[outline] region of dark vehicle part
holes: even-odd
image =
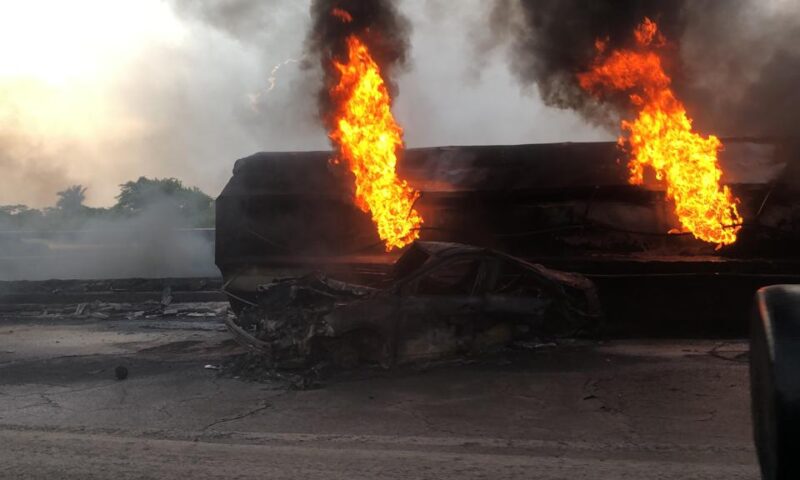
[[[321,274],[278,280],[260,287],[256,306],[244,307],[236,319],[229,318],[228,325],[237,340],[249,348],[269,356],[274,365],[286,368],[302,367],[310,362],[325,360],[344,367],[365,363],[377,363],[387,366],[460,354],[472,354],[522,338],[573,334],[596,327],[602,315],[592,282],[579,275],[555,271],[485,248],[442,242],[415,242],[396,263],[391,285],[378,289],[336,281]]]
[[[788,286],[772,286],[759,290],[756,296],[751,335],[751,350],[750,357],[752,409],[754,436],[763,476],[767,480],[792,480],[800,478],[800,457],[797,453],[800,436],[800,285]]]

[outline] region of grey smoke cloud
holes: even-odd
[[[281,21],[281,7],[288,3],[277,0],[171,0],[177,13],[182,17],[190,21],[199,21],[210,25],[240,40],[253,43],[268,35],[269,30],[274,27],[275,23]],[[301,2],[296,2],[297,8],[302,9]]]
[[[69,145],[61,146],[55,150],[46,148],[19,130],[7,130],[0,134],[0,170],[3,176],[3,184],[26,188],[29,198],[48,198],[68,184],[71,177],[58,159],[69,149]],[[3,196],[5,203],[15,204],[21,202],[25,199],[16,196],[16,191]]]
[[[23,224],[21,231],[17,226],[4,225],[0,220],[0,281],[13,280],[136,278],[197,277],[211,277],[219,274],[214,262],[213,232],[183,228],[177,219],[181,217],[169,199],[155,199],[143,212],[131,218],[101,219],[89,220],[80,225],[78,230],[63,232],[33,232]]]
[[[119,183],[142,176],[177,177],[215,196],[229,177],[234,160],[262,150],[298,150],[330,148],[318,114],[317,95],[323,77],[319,68],[301,69],[299,64],[287,64],[276,74],[274,90],[267,92],[273,67],[287,59],[303,57],[305,37],[311,23],[310,0],[164,0],[182,31],[180,41],[145,43],[104,89],[102,127],[113,129],[116,134],[87,134],[79,138],[26,135],[26,130],[11,119],[0,122],[0,129],[12,144],[0,142],[3,175],[0,179],[0,204],[26,203],[32,206],[52,205],[57,191],[77,182],[88,186],[89,205],[111,205]],[[394,109],[405,129],[407,145],[516,143],[610,138],[606,132],[589,126],[575,114],[544,107],[533,92],[521,92],[511,77],[500,54],[492,55],[478,77],[470,43],[474,30],[463,27],[479,20],[486,3],[479,0],[405,0],[396,2],[398,10],[412,23],[408,66],[397,78],[399,92]],[[76,117],[82,114],[80,107],[75,105]]]
[[[521,88],[509,69],[504,51],[497,49],[480,56],[475,56],[475,42],[489,34],[485,18],[491,13],[492,3],[480,0],[404,0],[400,7],[409,17],[413,26],[410,68],[398,78],[400,93],[393,109],[406,132],[407,143],[412,146],[496,144],[515,144],[545,142],[610,140],[614,136],[603,129],[591,125],[574,112],[545,106],[535,88]]]
[[[686,11],[687,23],[681,42],[681,54],[684,65],[685,93],[688,103],[694,109],[698,126],[732,135],[800,136],[800,131],[796,127],[800,119],[800,46],[800,3],[794,0],[733,0],[729,2],[716,2],[712,0],[701,0],[687,3]]]

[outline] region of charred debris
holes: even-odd
[[[361,365],[379,365],[386,368],[456,356],[473,356],[517,342],[530,342],[597,331],[602,315],[594,285],[583,276],[555,271],[489,249],[444,242],[416,242],[394,264],[391,277],[384,287],[377,288],[343,282],[320,274],[277,280],[259,286],[253,304],[238,306],[238,317],[228,317],[227,325],[238,341],[252,351],[264,356],[273,367],[285,369],[309,369],[325,363],[338,368],[351,368]]]

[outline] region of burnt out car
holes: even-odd
[[[556,271],[489,249],[452,243],[420,241],[411,246],[394,265],[391,280],[385,288],[372,288],[338,281],[319,274],[280,280],[260,286],[256,303],[241,310],[238,316],[229,318],[227,324],[239,342],[268,356],[276,367],[297,367],[324,360],[346,367],[366,362],[389,366],[462,354],[473,354],[514,341],[575,334],[596,327],[601,317],[596,291],[591,281],[580,275]]]

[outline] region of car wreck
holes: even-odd
[[[453,243],[417,241],[395,262],[387,285],[377,288],[342,282],[317,273],[297,278],[281,279],[259,286],[256,300],[228,318],[227,326],[241,344],[268,357],[271,364],[279,368],[300,368],[326,361],[340,367],[353,367],[360,364],[377,364],[387,367],[460,355],[472,355],[516,341],[580,334],[596,328],[602,316],[593,283],[583,276],[552,270],[490,249]]]

